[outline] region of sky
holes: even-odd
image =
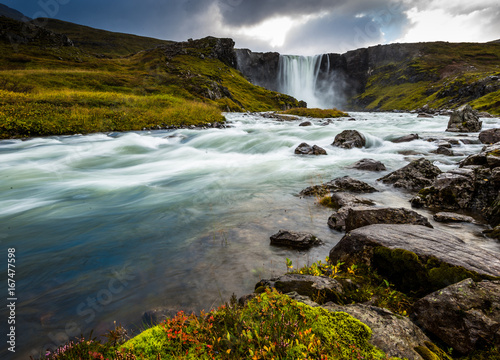
[[[162,39],[180,41],[208,36],[230,37],[235,40],[237,48],[248,48],[254,51],[275,51],[284,54],[309,55],[325,53],[341,53],[358,48],[397,42],[445,41],[454,42],[486,42],[500,39],[500,0],[296,0],[0,0],[4,4],[17,10],[32,18],[49,17],[107,30],[134,34]]]

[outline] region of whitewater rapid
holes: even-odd
[[[425,157],[445,171],[455,168],[458,161],[482,148],[481,144],[461,144],[453,149],[457,155],[449,157],[432,153],[438,146],[426,138],[446,138],[463,139],[467,137],[443,132],[449,118],[417,119],[416,114],[377,113],[352,113],[356,121],[336,120],[324,127],[325,120],[313,120],[312,127],[299,127],[300,120],[280,122],[253,114],[226,114],[231,128],[221,129],[115,133],[0,141],[0,243],[3,255],[14,246],[19,260],[16,274],[18,298],[18,345],[29,355],[94,329],[98,335],[113,327],[113,322],[140,325],[142,312],[158,307],[192,310],[208,309],[225,301],[234,293],[239,296],[249,293],[259,279],[286,272],[285,258],[290,258],[296,266],[323,259],[343,235],[328,228],[327,220],[332,211],[318,205],[316,199],[300,199],[297,194],[305,187],[347,175],[367,182],[379,189],[379,193],[366,195],[380,205],[409,207],[409,194],[378,183],[376,179],[407,164],[414,159]],[[282,228],[313,233],[325,241],[325,245],[304,253],[269,246],[269,237]],[[346,150],[330,146],[336,135],[345,129],[356,129],[367,137],[367,148]],[[468,241],[499,250],[499,245],[479,235],[484,227],[468,224],[443,226]],[[347,167],[364,157],[384,162],[389,171],[381,173],[362,172]],[[302,142],[321,146],[328,152],[327,156],[310,157],[294,155],[294,149]],[[394,144],[391,140],[411,133],[418,133],[422,139],[408,143]],[[483,129],[500,127],[500,119],[484,119]],[[422,214],[431,218],[432,213],[422,210]],[[470,134],[470,139],[477,139],[477,134]]]

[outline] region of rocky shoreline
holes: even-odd
[[[467,211],[476,213],[486,220],[491,229],[484,232],[485,236],[500,240],[500,141],[498,129],[482,131],[478,140],[485,144],[481,152],[462,160],[458,169],[444,172],[423,158],[412,162],[408,165],[383,177],[379,181],[415,194],[407,208],[382,208],[359,196],[377,190],[370,185],[348,177],[335,179],[329,182],[304,189],[300,196],[315,196],[329,201],[320,201],[336,209],[328,221],[329,228],[346,233],[339,243],[332,248],[329,254],[330,266],[340,265],[346,276],[326,272],[318,276],[300,273],[287,274],[274,278],[261,280],[256,286],[256,294],[267,287],[274,288],[301,302],[333,312],[345,312],[369,326],[373,330],[372,344],[379,347],[389,355],[411,359],[451,359],[441,348],[453,348],[453,356],[467,356],[477,351],[500,347],[500,254],[482,249],[444,231],[434,229],[427,219],[409,208],[425,207],[437,212],[437,220],[446,222],[475,221],[459,213]],[[359,301],[349,294],[364,287],[357,276],[347,276],[352,266],[362,268],[365,275],[374,272],[385,279],[395,290],[412,297],[409,316],[402,316],[387,309],[374,305],[374,299]],[[478,116],[466,106],[451,114],[448,131],[477,132],[482,128]],[[280,230],[280,234],[287,234],[287,241],[271,244],[301,249],[311,246],[312,235]],[[348,139],[336,141],[341,146],[354,136],[361,141],[355,146],[362,146],[362,134],[347,132]],[[377,171],[381,164],[365,167],[365,171]],[[240,298],[242,303],[255,296],[254,294]],[[409,136],[408,141],[415,140],[418,136]],[[452,148],[449,144],[440,144],[444,148]]]

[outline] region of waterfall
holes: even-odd
[[[333,80],[330,75],[330,60],[328,55],[302,56],[280,55],[279,62],[278,84],[280,92],[293,96],[299,100],[303,100],[307,102],[309,108],[331,108],[334,104],[334,99]],[[326,56],[326,67],[322,68],[323,56]]]

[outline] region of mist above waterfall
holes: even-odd
[[[309,108],[331,108],[339,105],[339,100],[335,90],[336,86],[336,80],[335,73],[330,66],[330,60],[328,55],[302,56],[280,55],[279,60],[278,83],[278,91],[293,96],[299,100],[303,100],[307,102]]]

